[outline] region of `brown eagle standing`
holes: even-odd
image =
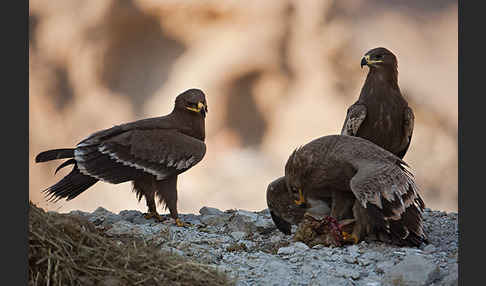
[[[198,89],[190,89],[176,96],[174,109],[171,113],[165,116],[146,119],[120,125],[94,133],[79,143],[74,148],[49,150],[38,154],[35,159],[37,163],[58,159],[71,158],[59,166],[56,171],[66,166],[73,164],[73,170],[56,184],[44,190],[52,200],[66,199],[71,200],[100,180],[114,184],[132,181],[134,190],[139,201],[144,196],[148,207],[148,212],[144,218],[154,218],[161,221],[162,217],[156,212],[155,196],[169,208],[170,214],[178,226],[185,225],[178,219],[177,204],[177,176],[186,171],[202,160],[206,152],[205,137],[205,117],[208,110],[204,92]]]
[[[414,125],[414,115],[412,110],[402,95],[398,83],[398,68],[396,56],[388,50],[382,47],[378,47],[367,52],[361,61],[361,68],[365,65],[369,66],[369,71],[358,100],[348,108],[347,115],[341,133],[343,135],[350,135],[364,138],[391,152],[401,158],[405,156],[410,144]]]
[[[294,199],[297,205],[304,205],[309,209],[314,209],[332,200],[330,216],[337,219],[347,213],[350,208],[339,206],[344,204],[352,206],[352,214],[355,220],[351,235],[343,233],[346,239],[351,242],[356,243],[365,236],[372,233],[385,237],[392,243],[400,245],[418,246],[423,242],[428,242],[423,227],[422,215],[424,204],[412,175],[406,168],[407,164],[397,156],[369,141],[355,136],[339,135],[330,135],[316,139],[294,151],[290,156],[285,167],[285,178],[289,195]],[[336,199],[338,194],[343,199]]]

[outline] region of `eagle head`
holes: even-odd
[[[297,205],[304,207],[306,207],[305,200],[303,193],[305,187],[303,183],[305,178],[305,171],[307,168],[308,163],[308,159],[299,147],[290,155],[285,166],[285,175],[287,187],[289,194],[294,200]]]
[[[199,89],[189,89],[182,93],[177,96],[176,101],[176,108],[182,109],[187,111],[194,112],[200,114],[204,119],[208,110],[208,108],[204,92]]]
[[[397,69],[397,58],[392,52],[387,49],[382,47],[378,47],[367,51],[361,61],[361,67],[366,65],[371,68],[390,67]]]

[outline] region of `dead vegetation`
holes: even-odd
[[[143,241],[120,242],[103,236],[90,222],[83,218],[65,214],[47,213],[30,202],[29,215],[29,285],[206,285],[234,285],[234,281],[230,280],[225,274],[219,272],[210,266],[193,262],[176,254],[162,253],[154,246]]]

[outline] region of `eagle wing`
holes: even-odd
[[[111,183],[119,183],[133,180],[145,174],[154,175],[159,181],[176,174],[182,173],[202,160],[206,151],[205,142],[181,133],[174,129],[132,129],[124,132],[113,132],[113,136],[102,133],[98,136],[92,136],[78,144],[75,150],[75,159],[81,172],[86,174]]]
[[[365,106],[361,104],[357,104],[355,103],[349,107],[347,111],[347,115],[340,135],[344,135],[357,136],[357,133],[360,126],[365,119],[366,118],[367,110],[366,106]]]
[[[368,209],[371,218],[375,220],[375,225],[382,227],[388,232],[397,236],[401,239],[405,239],[411,234],[410,239],[425,239],[422,223],[422,212],[425,206],[411,173],[406,168],[406,163],[400,160],[395,164],[376,164],[368,163],[361,165],[357,172],[351,180],[350,185],[352,192],[363,207]]]
[[[410,107],[406,107],[404,113],[404,122],[403,124],[404,136],[402,144],[403,148],[397,155],[398,157],[403,158],[406,153],[407,152],[410,145],[411,140],[413,132],[414,124],[414,115],[413,111]]]

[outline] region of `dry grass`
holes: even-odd
[[[47,213],[31,203],[29,210],[29,285],[206,285],[235,285],[228,277],[209,266],[193,262],[178,255],[162,253],[155,247],[142,241],[132,241],[123,243],[103,236],[91,223],[83,218],[65,214]]]

